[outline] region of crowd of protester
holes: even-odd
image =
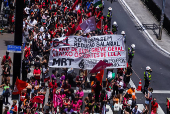
[[[8,114],[9,112],[13,114],[17,113],[26,114],[36,114],[40,113],[49,114],[55,113],[70,114],[78,114],[76,113],[88,114],[96,112],[97,113],[103,113],[103,114],[107,111],[106,104],[110,105],[112,109],[114,114],[119,112],[120,103],[122,107],[121,113],[130,114],[149,114],[149,109],[152,98],[152,88],[148,88],[148,92],[145,96],[146,99],[145,104],[146,108],[142,111],[137,108],[136,101],[135,88],[133,85],[131,88],[127,89],[132,71],[131,65],[128,65],[126,69],[121,68],[117,69],[111,69],[107,70],[106,84],[101,82],[96,79],[96,73],[90,74],[90,84],[88,84],[87,79],[87,75],[89,74],[87,70],[79,70],[79,74],[76,75],[73,69],[64,68],[60,69],[53,69],[51,73],[48,64],[51,47],[51,42],[53,38],[65,37],[67,33],[69,28],[71,29],[78,25],[78,20],[82,15],[82,22],[92,16],[95,16],[96,23],[102,19],[102,28],[95,31],[90,32],[86,34],[82,34],[82,30],[79,30],[73,34],[76,35],[82,35],[85,37],[89,37],[97,35],[113,34],[109,27],[111,27],[108,17],[103,16],[103,7],[101,6],[94,7],[92,0],[84,0],[79,3],[73,10],[72,7],[76,1],[74,0],[25,0],[24,8],[23,31],[23,36],[24,58],[22,62],[22,77],[26,77],[23,80],[27,81],[28,85],[20,94],[20,99],[17,106],[17,101],[13,101],[12,107],[5,106],[4,114]],[[9,85],[10,80],[9,76],[12,62],[8,52],[7,52],[3,59],[1,64],[3,69],[3,83],[0,87],[4,89],[3,93],[5,105],[10,104],[8,101],[10,84]],[[42,103],[33,102],[34,96],[44,96],[44,99]],[[85,98],[83,90],[90,88],[91,90]],[[157,106],[155,97],[151,104],[154,106],[154,111]],[[108,78],[108,75],[113,74],[113,78]],[[32,73],[31,78],[27,75]],[[75,90],[73,86],[77,86]],[[35,70],[31,71],[32,67]],[[49,102],[45,103],[46,99]],[[127,90],[124,95],[125,90]]]

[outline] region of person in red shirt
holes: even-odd
[[[68,94],[69,89],[71,88],[71,84],[70,86],[69,81],[68,78],[63,84],[61,88],[63,89],[65,94]]]
[[[34,77],[40,84],[40,79],[41,71],[37,65],[33,72]]]
[[[80,8],[77,12],[78,15],[82,13],[83,12],[84,14],[84,11],[81,5]]]
[[[156,98],[153,98],[153,101],[151,103],[151,114],[157,114],[158,104],[156,101]]]
[[[50,89],[49,88],[49,93],[52,93],[53,91],[54,90],[58,87],[55,79],[53,77],[52,80],[49,84],[50,85],[48,85]]]
[[[20,96],[19,107],[19,112],[21,110],[21,106],[24,100],[25,100],[26,94],[27,93],[22,92]]]
[[[10,31],[14,32],[15,28],[15,26],[14,21],[15,23],[14,14],[12,12],[9,16],[10,29]],[[13,29],[13,30],[12,31],[12,29]]]
[[[2,61],[1,60],[1,65],[4,65],[6,60],[10,61],[9,62],[9,66],[11,67],[12,61],[10,55],[9,57],[9,52],[6,51],[6,55],[4,55]]]
[[[26,58],[30,56],[30,50],[29,43],[26,43],[26,45],[24,51],[24,57]]]

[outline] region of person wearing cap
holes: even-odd
[[[111,20],[112,16],[112,8],[110,6],[108,9],[107,20],[108,18],[108,25],[110,29]]]
[[[118,28],[117,22],[115,21],[114,21],[112,26],[112,30],[113,34],[117,34]]]
[[[127,94],[131,94],[132,96],[132,109],[136,104],[136,100],[137,98],[135,94],[136,94],[135,91],[135,85],[131,85],[133,86],[129,89],[128,90],[124,95],[123,97]]]
[[[131,47],[128,47],[128,65],[129,63],[132,67],[132,60],[134,56],[135,50],[135,44],[131,44]]]
[[[143,93],[147,92],[149,84],[150,84],[151,78],[151,74],[152,70],[150,66],[147,66],[145,71],[144,72],[144,79],[145,81]]]

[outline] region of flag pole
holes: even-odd
[[[103,24],[102,26],[103,20],[101,18],[101,30],[103,33]]]

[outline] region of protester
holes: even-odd
[[[148,93],[145,94],[145,99],[146,97],[145,102],[145,106],[147,107],[145,107],[148,111],[149,109],[150,110],[149,106],[150,108],[150,104],[152,99],[152,94],[153,90],[150,86],[148,89]],[[149,114],[149,111],[148,112],[148,114]]]
[[[94,106],[93,108],[95,101],[95,100],[91,93],[89,93],[87,97],[84,99],[85,107],[88,107],[89,111],[90,114],[92,112],[93,114],[94,110]]]
[[[15,100],[14,100],[10,110],[10,113],[15,114],[17,114],[18,109],[16,103],[17,105],[17,101]]]
[[[0,85],[0,87],[3,87],[3,103],[6,105],[11,103],[8,102],[8,98],[10,95],[10,84],[8,80],[4,83],[5,84]]]
[[[4,114],[10,114],[9,109],[8,105],[7,107],[6,105],[3,113]]]
[[[139,108],[138,110],[138,105],[136,105],[132,110],[132,114],[141,114],[142,112]]]
[[[156,98],[153,98],[153,101],[151,103],[151,114],[157,114],[158,104],[156,101]]]
[[[132,76],[132,69],[130,64],[128,64],[128,66],[125,71],[124,82],[126,83],[126,87],[128,85],[130,81],[130,77]]]

